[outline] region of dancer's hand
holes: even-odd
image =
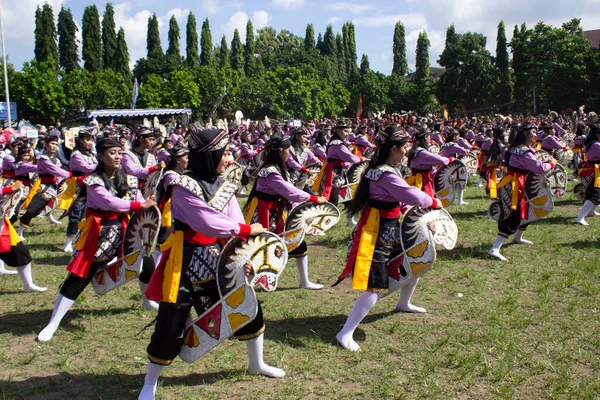
[[[441,200],[437,198],[434,198],[436,202],[435,208],[434,206],[433,208],[439,209],[443,208],[443,204]]]
[[[141,204],[141,208],[143,209],[147,209],[151,207],[156,205],[157,203],[153,200],[147,200]]]
[[[244,264],[244,269],[246,277],[250,276],[252,274],[253,270],[252,264],[250,261],[246,261],[245,266]]]
[[[250,225],[251,230],[250,232],[250,236],[255,236],[267,231],[260,223],[255,223]]]
[[[327,202],[327,198],[323,196],[319,196],[317,199],[318,204],[322,204]]]
[[[13,191],[15,191],[15,192],[23,188],[24,186],[24,185],[21,181],[17,181],[12,185]]]
[[[161,170],[166,168],[166,165],[164,161],[160,161],[157,165],[157,169],[160,170]]]

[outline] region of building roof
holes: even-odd
[[[89,120],[95,118],[112,118],[116,117],[125,118],[134,118],[149,117],[171,115],[187,115],[188,117],[192,114],[192,110],[188,108],[172,109],[152,108],[154,109],[115,109],[95,110],[91,110],[62,119],[64,123],[70,123],[80,121]]]
[[[587,40],[591,42],[592,47],[598,49],[600,48],[600,29],[598,29],[594,30],[584,31],[584,36]]]

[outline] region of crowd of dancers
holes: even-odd
[[[582,179],[575,192],[584,204],[574,221],[585,227],[600,201],[600,128],[596,114],[581,112],[530,117],[516,116],[475,119],[424,118],[411,114],[359,120],[283,121],[218,121],[216,126],[177,125],[169,132],[150,126],[105,128],[96,123],[78,130],[75,145],[69,148],[58,128],[48,132],[39,125],[40,139],[34,146],[26,139],[9,137],[2,154],[2,202],[3,222],[0,245],[0,275],[18,274],[27,293],[48,290],[33,283],[30,254],[25,243],[36,217],[46,217],[53,223],[62,223],[51,214],[57,208],[68,221],[64,250],[72,255],[49,322],[38,335],[39,342],[50,341],[77,298],[100,271],[123,260],[122,244],[130,215],[155,207],[163,214],[155,255],[144,257],[138,279],[144,308],[158,311],[154,330],[148,349],[147,373],[139,399],[154,399],[159,373],[177,357],[186,338],[186,321],[192,308],[206,311],[219,300],[216,262],[226,239],[234,237],[247,238],[268,231],[282,235],[287,211],[300,202],[345,204],[346,223],[353,227],[346,263],[337,283],[351,275],[353,288],[361,291],[336,339],[342,347],[351,351],[361,351],[352,335],[369,310],[390,290],[391,261],[396,259],[390,237],[397,233],[399,220],[409,207],[442,208],[454,202],[465,207],[464,190],[468,180],[450,180],[456,195],[452,199],[436,188],[436,176],[447,166],[468,167],[470,177],[490,196],[490,213],[498,222],[498,233],[488,255],[506,261],[500,247],[512,235],[515,243],[531,244],[522,236],[531,222],[550,213],[545,196],[535,197],[541,178],[558,168],[573,170],[570,179]],[[263,361],[264,317],[259,303],[256,317],[234,334],[247,345],[248,372],[273,377],[284,377],[284,371]],[[318,290],[324,286],[309,279],[308,244],[304,241],[288,254],[295,259],[301,289]],[[427,311],[409,302],[420,278],[416,277],[401,284],[396,310],[417,313]],[[144,197],[145,189],[158,171],[160,179],[153,196]],[[248,197],[243,209],[238,201],[246,192]]]

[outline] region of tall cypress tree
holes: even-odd
[[[244,48],[244,68],[246,76],[253,76],[256,72],[256,58],[255,56],[256,52],[256,48],[254,34],[254,30],[252,22],[248,19],[246,27],[246,42]]]
[[[223,34],[220,45],[218,59],[219,57],[219,62],[218,64],[219,68],[222,68],[229,64],[229,51],[226,38]]]
[[[115,56],[117,49],[117,39],[116,28],[114,18],[114,10],[111,3],[107,3],[103,17],[102,24],[102,51],[103,57],[102,57],[104,69],[109,69],[116,70]]]
[[[336,37],[336,41],[337,59],[338,63],[337,65],[339,72],[339,76],[344,82],[347,78],[346,63],[345,57],[345,53],[343,43],[343,39],[341,34],[337,32]]]
[[[406,54],[406,48],[405,29],[403,24],[399,20],[395,26],[393,41],[393,66],[392,73],[401,76],[405,76],[408,72],[408,66]]]
[[[231,43],[230,61],[232,69],[233,69],[239,72],[243,72],[244,68],[244,55],[243,46],[240,37],[239,32],[236,28],[234,31],[234,36]]]
[[[322,34],[319,32],[317,40],[315,47],[320,53],[322,53],[324,44],[323,41]]]
[[[346,28],[346,35],[344,41],[345,56],[347,68],[347,72],[351,80],[356,76],[357,70],[357,57],[355,37],[355,30],[353,22],[348,22],[345,24]]]
[[[168,47],[166,55],[170,63],[179,63],[181,60],[180,46],[179,42],[180,38],[180,29],[177,21],[174,15],[172,15],[169,22],[168,41]]]
[[[157,17],[155,13],[148,19],[147,38],[147,59],[149,60],[153,59],[156,60],[160,60],[164,56],[161,44],[160,38],[159,25]]]
[[[191,11],[188,16],[186,27],[186,62],[188,66],[193,67],[197,65],[199,61],[198,48],[198,37],[196,19],[193,13]]]
[[[201,45],[200,64],[209,66],[212,62],[213,53],[212,36],[211,32],[208,18],[206,18],[202,24],[201,35]]]
[[[460,48],[460,36],[456,33],[454,25],[450,25],[447,29],[446,33],[445,46],[444,50],[440,55],[438,62],[441,66],[447,69],[454,68],[459,66]]]
[[[503,21],[500,21],[497,30],[496,64],[499,76],[498,89],[498,99],[501,104],[507,103],[512,100],[512,85],[509,68],[509,56],[507,46],[507,42],[505,30],[505,25]]]
[[[367,54],[363,54],[361,60],[360,66],[359,75],[362,78],[366,76],[370,70],[370,65]]]
[[[321,53],[323,55],[334,56],[336,53],[336,47],[335,36],[333,32],[332,26],[333,25],[329,24],[326,29],[323,41],[323,47]]]
[[[84,9],[82,25],[82,58],[84,62],[84,68],[91,72],[97,72],[102,70],[102,49],[101,36],[100,19],[98,10],[94,4]]]
[[[416,68],[415,77],[418,82],[424,82],[429,76],[429,52],[430,42],[425,31],[424,31],[419,34],[417,42],[416,53]]]
[[[58,44],[59,58],[59,66],[68,72],[79,68],[79,59],[76,35],[77,31],[79,30],[73,19],[70,9],[62,7],[58,15],[58,32],[59,40]]]
[[[305,32],[304,45],[304,50],[308,52],[312,51],[315,47],[314,27],[313,24],[307,24]]]
[[[36,8],[35,17],[35,45],[34,52],[36,61],[50,63],[51,65],[58,66],[59,59],[57,41],[57,33],[52,8],[48,3],[44,3],[41,10],[39,6]]]
[[[128,47],[125,38],[125,30],[121,27],[117,35],[117,48],[115,54],[114,60],[115,64],[116,72],[120,73],[129,78],[131,73],[129,67],[130,57],[129,59]]]

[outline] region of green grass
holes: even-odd
[[[465,198],[470,206],[449,208],[460,229],[457,249],[441,253],[433,269],[420,280],[413,302],[428,309],[423,315],[393,313],[396,295],[383,299],[357,329],[355,337],[364,351],[355,355],[336,346],[334,340],[359,292],[350,289],[349,279],[338,287],[330,288],[344,265],[350,231],[342,222],[320,241],[309,241],[310,277],[327,285],[321,292],[298,290],[296,269],[292,261],[281,278],[278,291],[271,293],[258,292],[266,318],[265,361],[285,369],[288,376],[278,380],[246,375],[245,344],[230,339],[190,366],[178,359],[165,370],[156,396],[163,399],[248,399],[257,398],[280,399],[320,398],[467,399],[516,398],[589,399],[600,398],[599,318],[600,268],[599,253],[600,218],[588,218],[591,226],[586,228],[572,224],[581,204],[569,194],[556,202],[552,215],[531,225],[524,236],[535,245],[505,245],[502,252],[510,261],[504,264],[485,255],[496,235],[496,224],[484,217],[488,203],[481,188],[468,187]],[[48,344],[35,343],[35,335],[47,324],[69,258],[61,252],[65,226],[51,226],[43,219],[35,219],[27,236],[34,259],[34,281],[50,288],[45,294],[23,294],[17,276],[0,277],[0,398],[12,399],[87,398],[119,399],[135,398],[144,381],[146,347],[153,329],[139,331],[154,318],[154,313],[142,309],[137,284],[130,284],[104,296],[96,296],[89,287],[66,316],[54,339]]]

